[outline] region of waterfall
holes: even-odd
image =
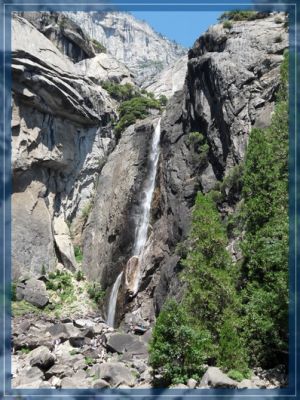
[[[156,173],[159,156],[159,146],[161,129],[160,128],[160,123],[161,119],[160,118],[155,129],[151,145],[151,149],[149,157],[149,171],[144,185],[143,192],[144,197],[141,206],[141,212],[139,220],[137,224],[135,239],[133,250],[133,256],[141,257],[147,240],[147,234],[150,217],[151,206],[152,198],[155,186]],[[123,272],[121,272],[118,276],[113,286],[109,301],[107,324],[111,326],[114,326],[115,315],[118,293],[121,283]],[[137,291],[139,278],[139,274],[137,274],[135,285]]]
[[[153,194],[155,186],[155,182],[157,167],[159,156],[159,146],[161,129],[160,128],[160,118],[154,132],[151,149],[149,163],[149,174],[146,180],[143,192],[145,197],[142,206],[142,211],[140,220],[137,227],[134,246],[133,255],[138,256],[142,254],[147,238],[147,234],[150,216],[151,204]]]
[[[123,273],[122,271],[118,276],[114,284],[110,295],[108,313],[107,320],[107,324],[113,327],[114,326],[114,322],[115,316],[116,306],[119,288],[120,286]]]

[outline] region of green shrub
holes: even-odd
[[[159,100],[159,101],[161,105],[162,106],[166,106],[168,100],[166,96],[164,95],[160,95]]]
[[[56,271],[49,274],[48,277],[48,281],[46,282],[46,286],[47,290],[57,291],[59,295],[62,303],[67,302],[68,303],[73,301],[75,297],[74,296],[74,287],[72,282],[72,278],[71,274],[65,271],[61,271],[57,270]]]
[[[93,358],[89,357],[85,357],[85,364],[89,366],[93,365],[95,362]]]
[[[232,23],[229,21],[227,20],[223,22],[223,28],[226,29],[230,29],[228,30],[232,29]]]
[[[261,18],[266,16],[268,14],[259,13],[255,11],[239,10],[231,10],[233,11],[224,12],[219,18],[220,21],[229,20],[235,21],[239,21],[248,20],[248,21],[258,19],[256,18]]]
[[[74,250],[75,258],[77,263],[82,263],[83,257],[83,255],[81,247],[77,246],[74,246]]]
[[[85,278],[82,270],[77,270],[76,275],[76,280],[79,281],[83,281]]]
[[[191,325],[188,317],[183,307],[173,300],[169,300],[164,306],[156,322],[149,348],[150,354],[149,362],[153,369],[154,376],[158,373],[162,375],[164,385],[169,385],[172,383],[182,383],[192,376],[199,379],[203,373],[203,364],[206,360],[208,349],[210,345],[210,335],[205,331]]]
[[[138,89],[132,85],[128,83],[127,83],[123,85],[112,82],[108,80],[109,81],[103,81],[101,82],[101,86],[109,93],[111,97],[118,101],[124,101],[129,100],[140,95]]]
[[[87,285],[87,292],[90,298],[94,300],[96,304],[101,305],[105,295],[105,291],[102,289],[100,284],[92,283],[91,283]]]
[[[240,371],[234,370],[230,370],[227,374],[230,378],[239,382],[240,382],[244,379],[248,378],[249,376],[249,374],[246,374],[246,376],[242,373]]]
[[[124,102],[120,105],[119,110],[119,116],[120,118],[118,123],[115,128],[117,136],[119,136],[122,131],[127,127],[136,122],[136,120],[145,118],[148,116],[151,109],[156,109],[160,110],[161,106],[159,101],[149,97],[139,96],[140,97],[135,97],[130,100]]]
[[[23,354],[26,354],[30,353],[31,350],[30,349],[26,347],[22,347],[19,351]]]

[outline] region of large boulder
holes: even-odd
[[[27,280],[23,293],[24,300],[32,304],[37,307],[42,308],[47,305],[49,301],[49,297],[47,292],[45,283],[42,281],[34,278]]]
[[[106,362],[108,363],[103,363],[98,366],[97,374],[99,378],[104,380],[108,382],[112,387],[117,387],[121,385],[133,386],[135,382],[135,378],[132,372],[129,368],[125,366],[121,363],[113,362]]]
[[[47,370],[48,369],[54,364],[55,360],[55,356],[50,352],[48,348],[44,346],[40,346],[29,353],[28,358],[29,356],[29,362],[31,366],[35,366],[43,370]]]
[[[128,347],[132,346],[134,342],[138,341],[137,340],[133,335],[122,333],[116,333],[109,336],[109,337],[106,345],[109,351],[115,352],[122,353],[128,349]]]
[[[238,382],[230,378],[222,372],[219,368],[215,367],[209,367],[203,376],[200,383],[200,387],[227,388],[237,388],[238,386]]]

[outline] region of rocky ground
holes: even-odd
[[[136,329],[136,333],[124,333],[106,325],[102,318],[91,314],[78,319],[66,318],[59,319],[44,315],[28,314],[13,318],[13,332],[12,341],[13,345],[12,364],[12,387],[18,388],[148,388],[153,386],[153,381],[152,371],[148,364],[148,344],[151,337],[151,329],[145,332]],[[275,388],[286,385],[286,377],[279,368],[269,371],[255,370],[251,378],[238,382],[225,375],[218,367],[208,367],[201,381],[190,379],[173,387],[190,389],[216,387],[239,388]]]

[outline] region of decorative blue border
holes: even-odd
[[[177,0],[127,0],[102,1],[98,0],[0,0],[0,83],[3,105],[0,109],[0,130],[1,134],[0,147],[1,172],[0,187],[0,263],[1,270],[0,291],[0,304],[1,310],[0,325],[0,355],[2,367],[2,372],[0,366],[0,398],[12,399],[16,398],[33,399],[63,398],[76,399],[110,399],[114,398],[135,399],[158,399],[165,398],[176,399],[186,398],[217,399],[222,398],[229,399],[233,398],[238,399],[294,399],[298,398],[297,364],[299,360],[299,345],[297,341],[297,334],[299,330],[298,313],[296,299],[299,292],[299,283],[297,275],[298,245],[299,239],[298,233],[299,225],[299,195],[297,190],[299,179],[299,146],[296,133],[299,132],[299,122],[297,116],[297,112],[300,108],[297,92],[297,79],[299,75],[299,66],[297,62],[297,56],[299,52],[299,33],[297,27],[299,20],[299,14],[297,10],[297,0],[267,1],[256,0],[248,2],[236,0],[189,0],[185,2]],[[11,207],[10,203],[11,189],[11,134],[10,130],[11,116],[11,11],[91,11],[96,10],[145,11],[224,11],[237,8],[242,9],[249,9],[285,11],[289,12],[289,37],[290,41],[289,116],[290,137],[289,146],[289,204],[290,226],[290,247],[289,262],[290,288],[289,329],[290,333],[289,346],[289,388],[277,389],[247,389],[243,390],[211,389],[97,389],[12,389],[10,384],[11,368],[11,303]]]

